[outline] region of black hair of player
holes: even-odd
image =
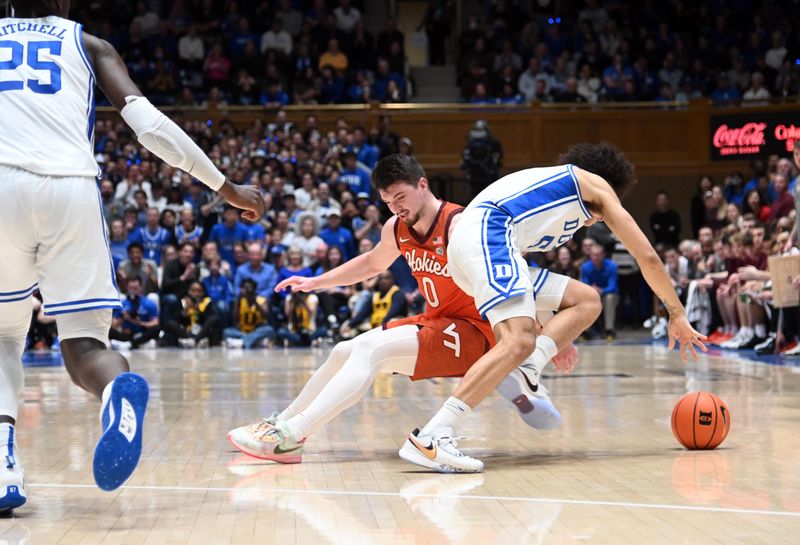
[[[604,142],[598,144],[588,143],[580,143],[574,145],[558,159],[561,164],[572,164],[582,169],[599,176],[606,180],[618,196],[622,198],[637,182],[633,165],[628,161],[620,150],[610,143]]]
[[[410,184],[416,188],[421,178],[426,178],[425,172],[421,165],[412,156],[408,156],[397,154],[391,154],[379,161],[376,165],[372,173],[372,181],[374,186],[379,190],[385,190],[389,187],[399,182]]]
[[[57,1],[51,0],[12,0],[11,4],[14,9],[15,17],[20,18],[39,18],[54,15],[66,17],[69,11],[69,0],[63,0]]]

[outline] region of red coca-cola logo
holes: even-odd
[[[796,140],[800,139],[800,127],[797,127],[793,124],[787,127],[786,125],[781,124],[776,127],[774,133],[776,139],[781,140]]]
[[[739,128],[729,128],[726,123],[718,127],[714,135],[713,144],[718,149],[737,146],[760,146],[766,143],[764,134],[767,124],[763,123],[750,122]]]

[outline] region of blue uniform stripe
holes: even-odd
[[[496,202],[497,206],[503,206],[507,202],[513,200],[518,197],[522,195],[532,191],[558,178],[563,176],[566,172],[559,172],[552,176],[536,182],[512,195],[506,197],[501,200]]]
[[[550,271],[546,269],[543,269],[539,276],[535,285],[534,286],[534,295],[537,296],[539,292],[545,284],[546,280],[550,273]]]
[[[28,292],[32,292],[36,288],[38,284],[36,283],[27,289],[9,292],[0,292],[0,297],[7,296],[17,295],[22,294]]]
[[[511,218],[500,209],[490,208],[484,213],[482,221],[481,238],[481,246],[488,280],[491,286],[500,293],[507,293],[512,289],[519,277],[519,269],[513,255],[513,249],[510,238],[512,233],[509,227]],[[510,277],[503,279],[497,279],[495,275],[498,266],[509,266]]]
[[[4,299],[0,300],[0,304],[16,302],[28,299],[32,296],[33,291],[30,292],[22,296],[8,299]]]
[[[76,308],[66,309],[62,310],[52,311],[45,310],[44,314],[47,316],[53,316],[80,312],[84,312],[89,310],[106,309],[106,308],[113,309],[121,309],[122,307],[120,303],[114,304],[106,304]]]
[[[93,298],[89,299],[79,300],[54,304],[46,304],[45,307],[47,309],[52,309],[52,308],[69,306],[78,305],[84,305],[92,303],[97,303],[114,302],[121,305],[119,298],[115,299],[111,298]]]
[[[514,222],[518,222],[523,218],[528,216],[532,210],[536,210],[547,206],[552,203],[576,199],[577,196],[572,178],[568,171],[564,171],[559,177],[552,180],[514,198],[505,200],[501,207],[512,217]]]
[[[522,221],[544,212],[567,205],[578,200],[577,196],[567,199],[551,203],[529,211],[524,214],[514,218],[513,222],[518,223]]]
[[[83,43],[82,36],[83,26],[80,24],[75,24],[75,30],[74,35],[77,47],[78,52],[90,74],[92,79],[96,79],[94,71]]]
[[[507,294],[502,294],[497,296],[486,303],[481,307],[478,311],[482,318],[486,319],[486,313],[491,310],[498,305],[510,299],[524,294],[526,290],[523,288],[519,288],[514,290],[513,290]]]
[[[581,209],[588,219],[593,216],[588,212],[583,199],[579,183],[573,169],[573,165],[568,165],[568,169],[573,181],[580,206]]]
[[[119,299],[119,289],[116,280],[116,275],[113,263],[113,259],[110,246],[105,220],[103,212],[101,196],[98,187],[97,192],[100,216],[100,227],[103,233],[109,262],[112,285],[117,292],[117,296]]]

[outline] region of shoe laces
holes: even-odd
[[[462,436],[443,435],[438,437],[434,437],[434,440],[439,448],[441,448],[450,454],[455,456],[462,457],[465,455],[457,449],[458,441],[465,438]]]

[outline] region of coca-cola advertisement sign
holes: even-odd
[[[795,141],[800,140],[800,113],[788,112],[754,113],[720,116],[711,116],[711,159],[746,159],[761,155],[776,154],[784,155],[792,152]]]

